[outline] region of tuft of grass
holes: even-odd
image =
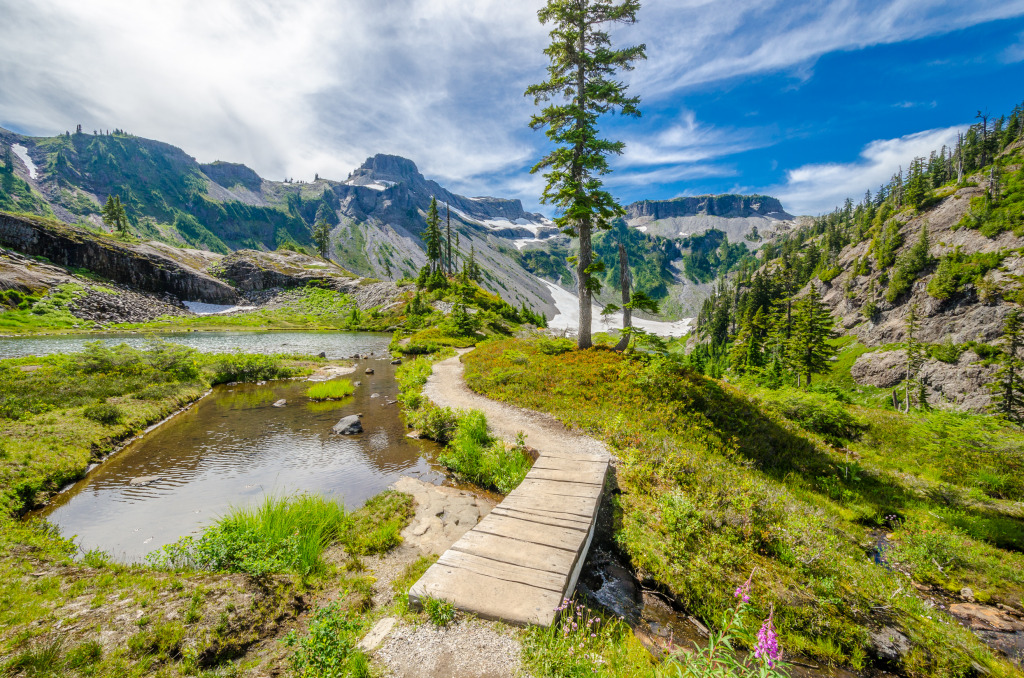
[[[430,622],[436,626],[441,627],[445,627],[455,620],[456,612],[453,604],[445,600],[426,597],[423,601],[423,608]]]
[[[314,495],[297,495],[290,497],[267,497],[255,508],[235,508],[204,532],[198,540],[188,535],[150,555],[151,562],[163,567],[249,573],[254,576],[287,571],[305,576],[323,571],[322,553],[329,544],[343,535],[352,523],[344,508],[335,502]]]
[[[511,447],[489,435],[485,416],[482,412],[473,410],[459,417],[454,437],[449,446],[438,458],[441,463],[469,481],[488,488],[492,488],[503,494],[509,493],[523,481],[532,464],[523,446]]]
[[[402,539],[400,533],[414,514],[414,503],[411,496],[392,490],[388,490],[373,497],[361,508],[351,515],[351,522],[343,538],[347,551],[354,555],[372,555],[386,552],[401,543]]]
[[[307,396],[314,401],[319,401],[338,400],[346,398],[354,393],[354,387],[351,381],[347,379],[334,379],[327,381],[318,383],[311,386],[307,392]]]

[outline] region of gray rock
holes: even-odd
[[[399,357],[399,359],[392,360],[390,364],[393,365],[401,365],[402,363],[402,361]]]
[[[963,587],[960,592],[960,597],[969,602],[974,602],[975,600],[974,593],[972,589],[968,587]]]
[[[372,393],[370,396],[370,398],[379,398],[381,397],[379,393]]]
[[[129,481],[129,486],[144,486],[153,484],[163,479],[159,476],[153,475],[151,476],[144,476],[133,478]]]
[[[374,369],[372,368],[366,368],[365,370],[365,374],[369,375],[373,375],[374,373]]]
[[[278,408],[282,408],[285,407],[287,403],[286,399],[281,399],[277,401],[271,406]]]
[[[858,384],[874,386],[881,388],[892,388],[904,379],[906,366],[906,353],[902,350],[865,353],[860,356],[851,368],[851,375]]]
[[[326,352],[322,352],[318,354],[318,357],[326,359],[327,355],[326,356]]]
[[[869,633],[869,642],[879,657],[890,662],[896,662],[912,648],[908,638],[897,629],[886,625],[877,631]]]
[[[332,433],[343,435],[351,435],[358,434],[363,432],[363,428],[358,415],[350,415],[341,419],[332,429]]]
[[[372,653],[376,648],[380,646],[398,621],[396,617],[386,617],[379,620],[359,643],[358,647],[364,652]]]

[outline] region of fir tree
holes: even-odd
[[[428,209],[426,220],[427,225],[423,236],[426,246],[426,250],[430,275],[440,271],[442,251],[442,236],[440,228],[440,221],[436,199],[432,198],[431,202]]]
[[[617,72],[631,70],[635,61],[646,58],[644,45],[612,50],[609,34],[601,28],[608,24],[634,24],[640,5],[639,0],[623,0],[618,5],[612,0],[549,0],[537,15],[542,24],[552,23],[551,42],[545,52],[550,60],[547,80],[525,90],[537,105],[557,98],[565,101],[548,105],[529,122],[533,129],[547,127],[546,135],[557,147],[533,167],[531,172],[545,171],[546,184],[542,197],[543,203],[555,205],[562,213],[554,222],[568,235],[579,238],[579,254],[576,260],[580,311],[578,345],[582,349],[592,346],[591,331],[592,294],[599,289],[599,281],[592,275],[600,270],[600,261],[594,262],[591,241],[592,231],[609,227],[612,219],[625,211],[603,187],[600,177],[610,171],[607,155],[623,153],[624,143],[598,137],[597,121],[601,115],[616,111],[625,116],[639,117],[639,98],[626,96],[626,86],[613,78]]]
[[[4,165],[2,172],[7,175],[10,175],[14,173],[14,167],[11,146],[7,145],[4,149],[3,161]]]
[[[321,218],[316,221],[312,231],[312,239],[317,248],[318,252],[322,258],[329,259],[330,243],[330,226],[328,222],[325,218]]]
[[[917,335],[919,328],[919,321],[916,304],[911,304],[906,319],[906,337],[904,344],[906,359],[905,371],[903,412],[909,412],[912,397],[917,397],[919,407],[925,407],[923,383],[919,379],[919,374],[925,358],[925,350]]]
[[[817,289],[811,285],[807,294],[797,302],[792,324],[792,333],[789,344],[791,361],[798,374],[798,386],[800,375],[806,376],[805,386],[810,386],[813,374],[828,371],[830,359],[836,355],[837,348],[828,341],[838,335],[834,329],[835,320],[822,301]]]
[[[124,236],[128,235],[129,231],[129,225],[126,212],[120,200],[119,196],[114,195],[110,195],[107,200],[103,209],[102,216],[104,223],[115,230],[119,235]]]
[[[1008,314],[1004,322],[1002,342],[1003,351],[1000,357],[1001,366],[994,375],[994,380],[989,387],[993,394],[991,409],[1002,417],[1020,424],[1024,424],[1024,312],[1016,308]]]

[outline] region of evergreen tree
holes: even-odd
[[[323,259],[328,259],[330,250],[330,225],[326,219],[322,218],[317,220],[312,231],[312,239],[317,248],[318,252]]]
[[[1016,308],[1008,314],[1004,322],[1002,342],[1003,351],[1000,357],[1001,366],[994,375],[993,383],[989,387],[993,394],[991,409],[1002,417],[1020,424],[1024,424],[1024,312]]]
[[[428,209],[426,220],[427,225],[423,235],[426,246],[429,271],[432,275],[440,270],[442,251],[442,236],[440,228],[440,221],[436,199],[432,198],[431,202]]]
[[[14,173],[14,167],[11,146],[7,145],[4,149],[3,161],[4,165],[2,172],[7,175],[10,175]]]
[[[798,386],[801,374],[806,377],[805,386],[809,386],[813,374],[828,371],[830,359],[836,355],[837,348],[828,341],[839,335],[834,329],[835,320],[823,302],[815,286],[811,285],[807,294],[797,302],[792,324],[792,334],[789,344],[791,362],[798,373]]]
[[[126,212],[120,200],[119,196],[113,195],[109,195],[104,207],[102,214],[102,218],[105,224],[114,229],[119,235],[126,236],[129,232],[129,224]]]
[[[597,124],[600,115],[616,111],[625,116],[639,117],[639,98],[626,96],[626,86],[613,78],[617,71],[630,71],[635,61],[646,58],[644,45],[612,50],[609,34],[601,28],[609,23],[634,24],[640,5],[639,0],[623,0],[618,5],[612,0],[549,0],[537,15],[542,24],[552,23],[551,42],[545,52],[550,60],[547,81],[527,88],[525,95],[533,97],[536,105],[558,98],[565,101],[548,105],[529,122],[533,129],[547,127],[546,135],[557,147],[533,167],[531,172],[545,171],[546,184],[542,197],[543,203],[555,205],[562,213],[554,222],[568,235],[579,238],[579,254],[576,261],[580,312],[578,346],[583,349],[592,346],[591,331],[592,296],[599,288],[599,281],[592,275],[600,270],[600,261],[594,262],[591,241],[593,229],[608,228],[612,219],[626,212],[604,188],[600,177],[610,171],[607,155],[623,153],[624,143],[599,138]]]

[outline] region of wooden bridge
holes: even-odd
[[[511,441],[517,431],[524,431],[539,456],[523,482],[484,518],[439,558],[409,592],[410,604],[418,607],[426,597],[447,600],[458,609],[485,618],[516,624],[550,625],[562,600],[572,595],[592,540],[610,458],[601,442],[571,433],[553,418],[495,402],[470,392],[462,382],[459,358],[454,358],[435,364],[435,372],[424,392],[435,404],[483,410],[494,433]]]

